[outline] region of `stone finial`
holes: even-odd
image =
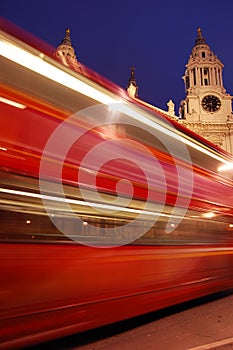
[[[171,115],[175,115],[175,105],[171,99],[170,99],[168,103],[167,102],[168,109],[168,113]]]
[[[199,26],[197,30],[198,34],[195,42],[195,46],[198,45],[206,44],[206,42],[202,35],[201,29]]]
[[[72,47],[72,44],[70,34],[70,30],[68,27],[66,30],[65,36],[62,41],[60,45],[68,45]]]
[[[127,91],[130,97],[138,97],[138,87],[135,76],[135,68],[133,67],[130,68],[131,71],[129,80],[127,88]]]

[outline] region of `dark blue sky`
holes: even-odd
[[[131,66],[134,65],[136,69],[136,77],[139,88],[139,97],[148,102],[167,110],[167,103],[170,98],[175,102],[177,111],[180,100],[184,98],[185,94],[182,76],[197,35],[197,29],[200,25],[204,37],[212,50],[219,58],[225,66],[223,71],[224,85],[228,93],[233,94],[233,0],[204,0],[200,1],[174,0],[120,0],[116,1],[106,0],[71,0],[67,1],[42,0],[38,1],[26,0],[1,0],[1,15],[16,24],[55,47],[60,43],[64,36],[66,27],[71,28],[71,38],[79,61],[124,88],[127,86]]]

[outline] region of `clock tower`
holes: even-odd
[[[186,67],[185,74],[183,78],[185,86],[186,95],[185,100],[181,101],[180,108],[180,114],[181,122],[186,126],[202,136],[230,153],[233,153],[233,125],[232,102],[232,97],[226,91],[223,85],[223,79],[222,74],[223,64],[212,51],[202,35],[201,29],[198,28],[197,37]]]

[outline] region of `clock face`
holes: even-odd
[[[216,112],[221,106],[221,102],[219,98],[213,95],[206,95],[202,100],[202,106],[206,111],[211,112]]]

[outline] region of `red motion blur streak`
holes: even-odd
[[[163,244],[166,234],[161,227],[155,227],[155,235],[162,237],[161,243],[157,240],[146,241],[140,246],[135,244],[109,249],[100,249],[83,246],[65,240],[53,241],[49,232],[43,232],[44,241],[35,239],[37,232],[30,232],[26,242],[19,234],[25,226],[18,227],[11,220],[13,213],[24,214],[24,204],[30,214],[37,202],[23,202],[22,196],[16,199],[6,195],[1,202],[1,210],[9,220],[5,227],[1,224],[0,263],[0,278],[1,282],[0,299],[0,320],[1,338],[0,349],[4,350],[22,347],[89,329],[158,309],[217,291],[233,287],[233,260],[232,231],[223,231],[222,227],[228,227],[228,223],[233,216],[231,199],[232,183],[207,169],[202,169],[195,164],[191,166],[179,160],[178,165],[194,173],[194,188],[189,209],[196,209],[198,213],[212,210],[225,220],[214,221],[208,228],[209,221],[200,220],[202,229],[191,243],[189,239],[192,234],[189,223],[198,224],[198,218],[189,217],[184,226],[182,245],[176,241],[176,234],[168,236],[170,240]],[[38,179],[41,156],[47,141],[58,125],[70,115],[71,111],[53,105],[49,99],[42,100],[37,94],[26,93],[25,87],[14,88],[2,83],[0,95],[24,104],[27,109],[21,110],[1,103],[0,135],[1,169],[4,174],[15,173],[19,179],[12,183],[2,184],[14,189],[20,187],[19,178],[25,180],[19,190],[30,191],[31,178]],[[117,180],[124,178],[129,179],[134,184],[135,196],[143,201],[147,195],[146,179],[142,171],[136,167],[125,163],[119,156],[115,161],[109,162],[100,169],[97,179],[98,188],[103,192],[115,193]],[[103,138],[97,130],[89,131],[89,125],[81,123],[71,127],[86,131],[80,150],[78,143],[74,145],[67,156],[63,168],[63,182],[72,186],[77,186],[77,176],[82,159],[92,146],[102,142]],[[177,196],[177,177],[172,156],[150,145],[150,150],[159,160],[165,174],[167,185],[166,204],[172,206]],[[109,83],[97,75],[86,70],[91,80],[132,102],[121,89]],[[63,161],[58,153],[48,158],[48,169],[46,177],[56,183],[57,166]],[[160,200],[157,189],[161,183],[152,169],[150,174],[156,201]],[[144,102],[136,101],[151,112],[151,116],[162,120],[163,116],[155,114]],[[119,141],[122,152],[129,148],[122,135]],[[144,155],[132,147],[132,160]],[[37,49],[37,43],[27,37],[26,42]],[[151,159],[145,157],[145,166],[150,168]],[[225,154],[212,145],[219,157]],[[221,225],[221,230],[215,232],[215,223]],[[127,188],[122,187],[122,194],[128,196]],[[88,176],[82,186],[87,186],[90,179]],[[208,242],[200,240],[207,233]],[[47,48],[39,45],[40,49],[46,53]],[[39,204],[35,215],[45,215],[39,212]],[[15,31],[4,28],[11,35]],[[6,235],[9,231],[13,235],[14,239]],[[177,129],[185,131],[181,126],[176,125]],[[17,38],[23,39],[18,31]],[[109,152],[115,152],[113,147]],[[32,186],[32,191],[38,190]],[[90,163],[88,170],[92,170]]]
[[[22,103],[27,102],[31,107],[22,110],[5,104],[1,103],[0,136],[1,142],[1,147],[0,151],[1,157],[1,169],[15,172],[35,177],[39,177],[39,170],[42,153],[50,136],[65,118],[66,113],[58,110],[54,110],[49,106],[43,106],[37,101],[29,100],[29,97],[20,99],[19,95],[16,100]],[[194,180],[193,193],[190,205],[191,209],[203,208],[204,211],[209,210],[219,210],[224,209],[228,215],[232,215],[232,200],[228,193],[232,190],[230,182],[197,168],[190,168],[189,166],[188,171],[193,171]],[[134,198],[147,199],[147,180],[141,170],[131,164],[127,164],[120,160],[120,154],[124,154],[124,150],[129,148],[126,141],[119,139],[119,142],[122,152],[118,150],[119,158],[101,168],[102,172],[97,176],[97,185],[100,190],[109,193],[116,193],[116,182],[123,178],[131,181],[134,186]],[[64,164],[63,173],[63,182],[77,186],[79,166],[84,156],[96,145],[104,140],[98,131],[87,131],[82,140],[72,147]],[[167,204],[173,205],[176,200],[178,183],[177,182],[176,169],[174,166],[174,161],[171,156],[154,149],[150,148],[150,150],[160,162],[164,172],[166,180],[167,192]],[[163,195],[159,189],[162,188],[163,184],[158,176],[155,176],[153,165],[150,167],[151,160],[147,159],[144,164],[151,169],[151,176],[150,180],[154,185],[154,200],[158,202],[162,201]],[[57,154],[57,159],[48,159],[48,167],[47,178],[54,179],[57,175],[57,169],[63,160]],[[94,183],[94,175],[86,173],[86,182],[78,185],[89,188],[90,183]],[[131,149],[132,156],[132,160],[136,160],[138,156],[142,156],[135,150]],[[86,130],[87,124],[73,126],[80,130]],[[115,156],[116,152],[113,145],[108,151]],[[188,167],[183,162],[177,162],[181,166]],[[89,163],[89,169],[93,168]],[[127,195],[127,191],[121,194]],[[5,92],[4,96],[10,95]],[[35,105],[35,109],[31,108]]]
[[[1,304],[1,319],[0,324],[2,345],[0,349],[11,349],[82,331],[147,312],[190,299],[190,295],[197,297],[226,288],[232,287],[233,275],[229,276],[227,266],[233,266],[233,252],[231,247],[223,251],[221,247],[170,247],[147,247],[135,247],[131,246],[108,249],[99,249],[86,247],[32,244],[21,245],[17,244],[5,244],[1,249],[0,257],[2,293],[7,293],[4,297],[4,304]]]
[[[194,138],[199,140],[202,144],[214,149],[218,150],[219,154],[229,156],[224,150],[213,144],[206,139],[198,135],[193,132],[170,118],[167,114],[153,106],[138,98],[133,99],[129,97],[125,89],[123,89],[118,85],[109,80],[82,64],[80,64],[82,68],[78,73],[84,75],[92,81],[96,82],[100,85],[119,96],[124,100],[127,100],[144,108],[150,112],[156,113],[157,118],[166,119],[172,124],[179,130]],[[51,58],[55,59],[54,54],[56,48],[52,47],[41,40],[12,23],[3,18],[0,18],[0,28],[7,33],[17,38],[32,47],[42,52]],[[69,68],[75,70],[74,65]]]

